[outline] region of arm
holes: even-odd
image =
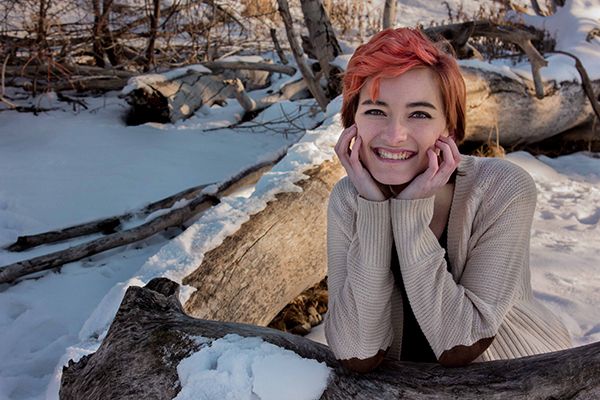
[[[390,268],[392,247],[392,238],[389,201],[379,202],[368,201],[359,197],[352,184],[346,179],[339,182],[332,191],[328,211],[327,243],[328,255],[328,279],[329,303],[325,321],[325,332],[328,343],[336,356],[344,365],[359,371],[367,371],[376,367],[383,359],[393,340],[393,333],[391,319],[391,296],[394,283],[394,279]]]
[[[528,262],[529,238],[536,198],[536,190],[532,178],[523,171],[512,168],[507,173],[516,174],[515,178],[505,179],[487,192],[478,210],[471,216],[474,220],[465,268],[458,285],[447,270],[444,253],[429,226],[433,213],[433,198],[412,200],[392,200],[392,221],[404,284],[416,317],[441,364],[451,366],[466,365],[479,356],[491,343],[512,303]]]

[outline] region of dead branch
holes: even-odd
[[[105,234],[114,233],[125,222],[135,218],[142,218],[156,211],[172,207],[177,201],[184,200],[189,200],[197,197],[208,184],[204,184],[183,191],[153,203],[149,204],[138,211],[128,213],[118,216],[106,218],[70,227],[57,231],[53,231],[27,236],[19,236],[16,242],[5,249],[12,252],[19,252],[42,245],[67,240],[78,237],[85,236],[101,232]],[[267,166],[263,173],[267,171],[271,168]]]
[[[19,106],[9,101],[4,97],[5,93],[5,72],[7,63],[9,59],[9,55],[7,55],[3,64],[1,76],[1,88],[0,100],[7,104],[11,107],[15,108]]]
[[[557,53],[569,56],[574,59],[576,63],[576,67],[581,77],[582,81],[582,85],[589,100],[595,112],[598,119],[600,120],[600,105],[594,93],[591,82],[588,75],[579,58],[572,54],[564,51],[554,50],[553,53]]]
[[[238,61],[234,62],[220,61],[208,61],[200,63],[204,66],[212,70],[226,70],[224,69],[237,70],[243,69],[248,70],[259,70],[277,73],[281,73],[292,76],[296,73],[296,69],[291,66],[267,63],[268,62],[246,62]]]
[[[426,28],[423,33],[435,39],[437,35],[441,35],[452,41],[456,38],[461,38],[456,45],[461,48],[469,37],[477,37],[481,36],[500,39],[510,41],[518,45],[525,53],[529,59],[531,65],[536,97],[540,99],[544,97],[543,82],[541,76],[541,68],[547,66],[547,62],[534,47],[531,42],[532,39],[538,39],[541,33],[534,33],[521,29],[510,26],[496,24],[488,21],[471,21],[465,23]],[[465,32],[471,33],[465,36]]]
[[[281,61],[284,65],[287,65],[289,61],[288,62],[287,58],[280,45],[276,35],[276,31],[273,27],[270,30],[270,35],[274,44],[274,46],[279,57]]]
[[[60,392],[60,400],[123,400],[147,398],[166,400],[174,398],[181,389],[176,365],[202,347],[229,334],[235,334],[245,337],[260,337],[265,341],[292,351],[303,357],[325,363],[332,370],[327,387],[319,399],[353,399],[409,399],[413,400],[452,399],[513,399],[517,400],[568,399],[592,399],[600,397],[600,342],[562,351],[514,359],[472,364],[462,368],[445,368],[438,364],[385,361],[374,371],[366,373],[355,372],[341,365],[328,347],[299,336],[255,325],[192,318],[184,312],[178,298],[179,285],[165,278],[155,278],[143,288],[133,286],[128,289],[105,338],[97,351],[84,357],[76,363],[71,360],[63,370]],[[207,338],[210,342],[200,345],[195,337]]]
[[[278,93],[274,94],[255,100],[251,99],[247,93],[240,79],[233,79],[231,80],[225,80],[224,83],[229,86],[232,92],[240,104],[247,111],[256,111],[264,109],[271,105],[283,100],[287,100],[300,91],[307,88],[306,82],[303,79],[287,85]]]
[[[281,155],[276,161],[263,163],[247,168],[235,176],[220,183],[213,194],[203,194],[192,200],[185,206],[171,211],[140,226],[119,232],[61,251],[8,265],[0,268],[0,283],[10,283],[23,276],[57,267],[67,263],[77,261],[101,252],[142,240],[170,227],[181,225],[194,216],[210,207],[219,203],[221,198],[227,196],[244,187],[256,182],[265,169],[277,163],[285,155]]]

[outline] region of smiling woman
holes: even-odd
[[[532,295],[529,264],[529,239],[536,198],[535,183],[525,171],[505,160],[460,156],[456,143],[464,138],[465,118],[465,85],[455,60],[414,29],[383,30],[357,50],[349,63],[344,80],[342,119],[345,128],[334,148],[348,176],[337,183],[331,194],[328,212],[328,263],[329,307],[325,322],[325,332],[329,345],[344,365],[359,371],[373,370],[387,357],[408,361],[438,362],[444,366],[463,366],[472,362],[519,357],[569,348],[571,344],[569,335],[563,324]]]

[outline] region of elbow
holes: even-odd
[[[463,367],[468,365],[474,361],[478,357],[490,346],[494,339],[494,337],[482,339],[470,346],[465,346],[459,345],[443,352],[438,361],[444,367]]]
[[[340,363],[346,367],[355,371],[364,373],[365,372],[369,372],[373,370],[379,366],[382,362],[387,354],[387,350],[379,350],[379,352],[375,355],[366,359],[353,358],[349,359],[339,359]]]

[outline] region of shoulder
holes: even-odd
[[[339,180],[334,186],[330,194],[328,210],[328,214],[331,216],[344,219],[348,219],[350,215],[354,213],[357,208],[357,204],[358,192],[349,178],[346,176]]]
[[[463,161],[459,167],[459,171],[472,186],[472,188],[484,196],[500,197],[508,200],[509,198],[522,197],[535,200],[537,194],[535,182],[529,173],[519,166],[505,159],[499,158],[485,158],[469,156],[463,156]]]

